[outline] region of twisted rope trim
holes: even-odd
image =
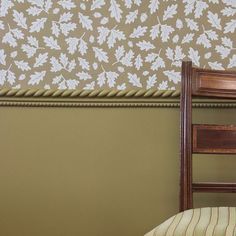
[[[138,90],[126,90],[122,91],[116,90],[58,90],[52,89],[48,90],[42,89],[10,89],[4,88],[0,90],[0,97],[24,97],[29,98],[27,97],[48,98],[176,98],[180,96],[180,91],[166,90],[152,90],[154,89],[146,90],[142,89]]]

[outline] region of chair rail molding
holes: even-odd
[[[178,108],[179,106],[180,90],[159,90],[153,89],[147,90],[143,89],[135,90],[66,90],[49,89],[51,90],[43,89],[18,89],[2,88],[0,91],[0,106],[38,107],[155,107]],[[199,99],[196,97],[193,101],[193,106],[199,108],[210,108],[214,107],[223,108],[236,108],[236,99]]]

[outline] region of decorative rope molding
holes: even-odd
[[[56,98],[175,98],[180,96],[180,91],[166,90],[146,90],[142,89],[138,90],[126,90],[122,91],[118,90],[56,90],[34,89],[12,89],[2,88],[0,91],[0,97],[27,97]]]
[[[149,90],[128,90],[124,91],[112,90],[95,90],[91,91],[87,90],[55,90],[33,89],[8,89],[4,88],[0,90],[0,106],[3,107],[138,107],[148,107],[171,108],[179,108],[179,103],[180,91],[175,91],[167,90],[169,91]],[[236,100],[204,99],[193,98],[193,107],[200,108],[236,108]]]

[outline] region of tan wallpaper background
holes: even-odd
[[[236,69],[236,0],[230,0],[96,0],[0,0],[0,87],[33,88],[86,89],[108,88],[120,90],[134,88],[178,89],[180,81],[180,66],[183,59],[191,59],[196,66],[218,69]]]

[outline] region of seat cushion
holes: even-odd
[[[187,210],[183,212],[177,214],[158,226],[150,232],[144,236],[236,236],[236,207],[213,207],[211,208],[202,208]]]

